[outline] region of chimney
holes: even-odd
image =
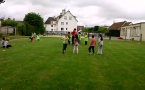
[[[66,11],[64,8],[62,11],[62,15],[63,15],[67,12]]]

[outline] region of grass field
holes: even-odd
[[[105,40],[104,42],[103,55],[88,55],[88,47],[83,44],[79,46],[79,54],[72,54],[73,46],[69,45],[66,52],[63,56],[62,51],[62,41],[57,38],[41,38],[41,41],[35,41],[34,43],[30,43],[30,41],[27,37],[22,39],[17,39],[9,41],[13,47],[5,50],[4,52],[2,48],[0,48],[0,90],[145,90],[145,42],[137,42],[113,41]],[[95,47],[95,51],[97,54],[97,47]]]

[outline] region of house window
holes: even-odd
[[[72,20],[72,18],[73,17],[69,16],[69,20]]]
[[[68,28],[65,29],[68,30]]]
[[[133,27],[131,31],[131,36],[139,36],[140,34],[140,27]]]
[[[64,22],[61,22],[61,25],[64,25]]]
[[[51,21],[51,24],[53,24],[53,21]]]
[[[53,25],[50,26],[53,27]]]
[[[64,30],[64,28],[61,28],[61,30]]]
[[[67,16],[64,16],[64,20],[67,20]]]
[[[66,25],[68,25],[68,22],[66,22]]]
[[[121,36],[125,36],[126,35],[126,31],[125,28],[122,28],[121,32]]]
[[[53,31],[53,29],[50,30]]]

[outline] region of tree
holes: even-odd
[[[8,20],[10,19],[6,20],[2,22],[2,26],[9,26],[16,27],[18,24],[19,23],[13,20]]]
[[[27,33],[25,24],[23,23],[19,23],[17,26],[18,33],[22,35],[23,36],[24,35],[28,35],[25,33]]]
[[[0,4],[5,2],[5,0],[0,0]]]
[[[93,27],[89,27],[89,32],[94,32],[94,28]]]
[[[94,26],[94,32],[98,32],[99,28],[99,26]]]
[[[31,35],[32,32],[34,32],[38,34],[38,33],[43,34],[45,32],[45,28],[43,23],[43,19],[40,15],[33,12],[31,13],[29,13],[25,15],[24,22],[26,26],[27,31],[27,35]]]
[[[108,33],[109,30],[105,27],[101,26],[100,26],[98,30],[98,32],[103,33]]]
[[[87,28],[86,26],[85,29],[84,27],[82,31],[84,32],[88,32],[89,30],[88,26]]]

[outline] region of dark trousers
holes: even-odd
[[[85,45],[87,45],[87,41],[85,41]]]
[[[68,44],[70,45],[70,40],[68,40]]]
[[[11,45],[7,45],[6,48],[13,47]]]
[[[74,43],[74,36],[72,36],[72,46]]]
[[[89,54],[91,52],[91,48],[94,55],[94,46],[90,46],[88,50],[89,50]]]
[[[67,45],[68,44],[63,44],[63,48],[62,52],[64,53],[65,49],[66,51]]]

